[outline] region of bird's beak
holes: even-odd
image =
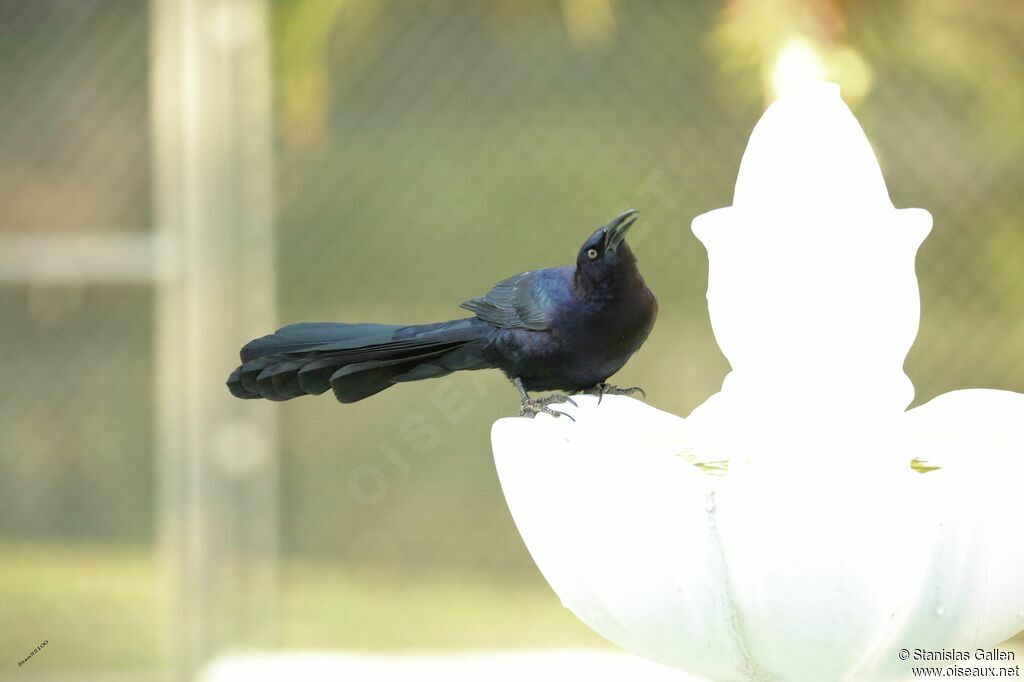
[[[615,251],[619,245],[623,242],[629,229],[633,226],[638,218],[638,209],[629,209],[612,220],[603,228],[606,234],[606,251]]]

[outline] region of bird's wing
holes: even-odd
[[[530,271],[521,273],[497,283],[486,296],[474,298],[461,304],[461,307],[474,313],[481,319],[499,327],[535,330],[546,330],[550,328],[548,299],[540,283],[544,282],[540,271]]]

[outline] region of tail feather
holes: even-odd
[[[258,377],[260,373],[274,362],[274,358],[270,356],[266,356],[254,360],[240,367],[240,383],[245,390],[251,393],[259,394]]]
[[[298,380],[298,372],[302,366],[301,361],[293,361],[291,362],[283,363],[275,368],[271,375],[272,386],[277,393],[288,398],[298,397],[305,394]]]
[[[226,383],[230,391],[235,397],[243,399],[254,399],[262,397],[258,393],[254,393],[245,388],[241,379],[241,372],[243,368],[240,366],[231,373]]]
[[[241,351],[242,365],[229,375],[227,384],[232,394],[241,398],[263,398],[277,401],[288,400],[302,395],[322,393],[332,388],[337,399],[344,404],[361,400],[398,383],[442,376],[456,370],[485,368],[491,366],[482,356],[482,339],[491,327],[476,317],[433,324],[408,326],[372,324],[315,323],[291,325],[247,344]]]
[[[338,370],[332,375],[331,382],[335,397],[341,403],[353,403],[380,392],[393,385],[390,380],[394,365],[377,366],[378,363],[368,362],[347,366]]]
[[[453,349],[437,358],[420,362],[392,378],[392,382],[397,383],[415,381],[443,376],[455,371],[471,369],[475,369],[478,360],[476,348],[470,345],[464,345]]]
[[[273,354],[294,353],[322,349],[329,346],[334,350],[340,350],[368,345],[376,341],[385,342],[393,333],[397,326],[380,324],[310,323],[300,323],[286,326],[269,335],[251,341],[241,349],[241,359],[243,364],[260,357]]]
[[[338,401],[344,403],[356,402],[384,390],[395,383],[394,378],[415,367],[424,361],[435,358],[446,352],[442,350],[409,358],[369,361],[347,365],[336,370],[329,380]]]
[[[339,365],[337,359],[332,357],[328,357],[306,363],[297,373],[297,379],[302,390],[308,395],[319,395],[331,389],[331,376],[337,370]]]
[[[297,380],[297,372],[301,365],[299,361],[283,361],[269,366],[261,371],[257,377],[257,384],[260,395],[272,400],[286,400],[303,395]]]

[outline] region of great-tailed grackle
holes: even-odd
[[[656,319],[657,303],[638,270],[636,258],[624,240],[637,218],[637,210],[628,210],[592,234],[580,248],[575,266],[528,271],[499,282],[487,295],[462,303],[475,317],[422,325],[319,323],[292,324],[242,347],[241,364],[226,382],[235,397],[281,400],[333,390],[340,403],[356,402],[399,383],[443,376],[458,370],[500,368],[519,389],[523,414],[562,414],[548,405],[572,400],[564,394],[532,399],[526,391],[633,393],[637,388],[619,389],[604,383],[643,345]]]

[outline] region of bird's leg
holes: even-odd
[[[606,383],[602,382],[590,389],[581,392],[585,394],[594,395],[598,396],[598,403],[599,405],[604,395],[622,395],[631,396],[639,393],[646,400],[646,392],[641,388],[636,386],[632,387],[619,387]]]
[[[551,409],[548,405],[560,403],[569,403],[577,407],[577,403],[568,395],[556,393],[543,398],[531,398],[526,391],[521,379],[517,377],[512,380],[519,393],[521,400],[521,416],[528,416],[533,417],[540,413],[549,414],[556,417],[567,416],[570,420],[575,421],[575,419],[569,414]]]

